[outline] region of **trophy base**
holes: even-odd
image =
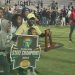
[[[51,50],[52,49],[59,48],[63,46],[63,44],[54,42],[53,41],[52,45],[51,45],[47,47],[46,47],[43,45],[41,46],[44,51],[46,52]]]

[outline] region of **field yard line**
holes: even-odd
[[[65,49],[68,49],[75,50],[74,48],[69,48],[64,46]]]

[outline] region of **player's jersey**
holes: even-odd
[[[27,24],[28,23],[25,23],[21,25],[16,32],[16,35],[25,34],[27,35],[28,31],[29,27],[30,28]],[[36,29],[37,34],[40,35],[42,33],[39,28],[38,26],[33,25],[32,27]]]

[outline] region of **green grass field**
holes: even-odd
[[[53,42],[55,42],[63,44],[63,46],[59,48],[49,50],[48,52],[44,52],[44,50],[41,51],[41,56],[40,61],[37,62],[37,68],[36,68],[39,72],[39,74],[37,75],[75,75],[75,32],[74,30],[73,37],[73,42],[70,42],[68,39],[69,31],[69,27],[65,26],[67,27],[63,27],[55,26],[56,27],[52,26],[50,27],[40,27],[40,29],[44,32],[45,29],[47,28],[51,29],[52,33],[52,38]],[[11,75],[16,75],[15,72],[11,72]],[[44,41],[44,38],[41,38],[38,40],[42,41]],[[44,42],[41,43],[43,44]]]
[[[68,38],[69,32],[69,27],[57,27],[51,26],[53,27],[48,27],[46,28],[50,28],[52,32],[52,36],[53,42],[61,43],[65,46],[59,48],[53,49],[49,50],[51,51],[45,52],[42,50],[40,61],[37,63],[37,70],[39,71],[39,75],[75,75],[75,38],[74,40],[75,36],[75,32],[74,30],[73,37],[73,42],[69,42]],[[41,29],[45,29],[43,28],[41,27]]]

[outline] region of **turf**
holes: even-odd
[[[52,36],[53,42],[61,43],[64,45],[62,47],[54,49],[52,49],[47,52],[45,52],[42,50],[40,61],[37,63],[37,70],[39,71],[39,75],[75,75],[75,38],[74,40],[75,36],[75,32],[74,30],[73,37],[73,42],[71,42],[68,40],[69,30],[69,26],[63,27],[57,26],[59,27],[55,26],[51,26],[46,28],[50,28],[52,32]],[[46,27],[43,28],[44,30],[45,28]],[[40,39],[43,40],[45,39]],[[40,28],[42,29],[42,27]]]
[[[73,37],[73,42],[71,42],[68,40],[69,30],[69,26],[62,27],[58,26],[49,26],[45,27],[39,26],[43,33],[45,29],[49,28],[51,30],[52,34],[52,38],[53,42],[55,42],[63,44],[63,46],[59,48],[51,49],[47,52],[44,52],[44,51],[42,48],[41,55],[40,61],[37,62],[37,68],[36,69],[38,70],[39,74],[37,75],[75,75],[75,32],[74,30]],[[42,41],[43,41],[43,42],[40,43],[43,44],[44,42],[44,39],[45,38],[41,38],[40,37],[39,42]],[[11,72],[11,75],[16,75],[16,72]]]

